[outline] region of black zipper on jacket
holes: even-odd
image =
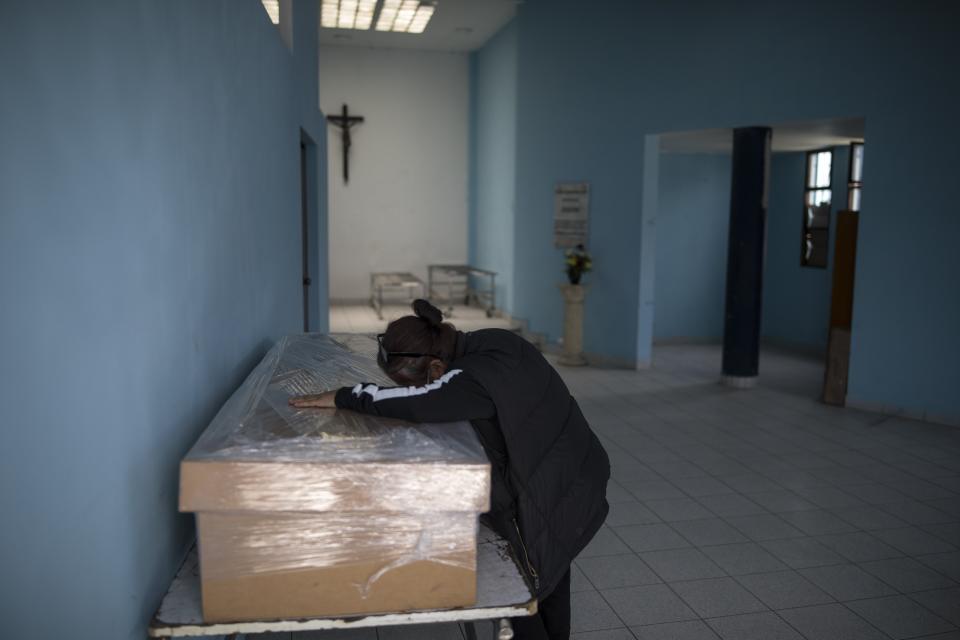
[[[539,592],[540,586],[539,577],[531,562],[530,561],[526,546],[523,540],[516,518],[513,518],[513,523],[517,532],[519,541],[524,554],[525,563],[530,574],[534,581],[535,590]]]

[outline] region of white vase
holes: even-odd
[[[559,286],[563,293],[565,302],[564,325],[564,351],[559,360],[560,364],[568,366],[585,366],[587,362],[583,354],[583,306],[586,290],[585,286],[578,284],[563,284]]]

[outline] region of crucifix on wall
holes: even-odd
[[[344,182],[348,184],[349,178],[349,167],[348,163],[349,151],[351,144],[351,136],[350,131],[353,126],[364,122],[364,117],[361,116],[349,115],[347,105],[343,104],[341,115],[330,115],[326,117],[333,125],[339,127],[341,131],[343,160],[343,170]]]

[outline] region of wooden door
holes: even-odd
[[[841,211],[837,216],[835,251],[834,261],[827,363],[822,401],[830,405],[844,406],[847,388],[850,350],[858,221],[858,211]]]

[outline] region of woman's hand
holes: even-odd
[[[329,409],[336,408],[335,399],[336,391],[330,391],[325,393],[308,395],[294,396],[289,398],[289,404],[296,408],[318,408]]]

